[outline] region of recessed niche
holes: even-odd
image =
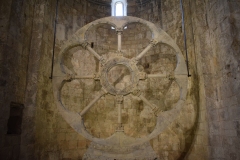
[[[21,130],[22,118],[24,105],[19,103],[11,102],[10,107],[10,113],[8,121],[8,125],[7,125],[8,127],[7,134],[21,134]]]

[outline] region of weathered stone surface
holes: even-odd
[[[110,25],[106,30],[104,25],[98,25],[110,22],[120,28],[126,23],[130,23],[125,31],[132,33],[145,33],[151,31],[156,40],[151,40],[151,44],[146,44],[146,49],[137,56],[133,54],[128,58],[124,57],[124,51],[121,50],[122,46],[131,44],[131,41],[136,44],[135,40],[128,38],[121,46],[121,39],[118,41],[118,51],[101,54],[97,53],[100,48],[92,49],[93,45],[89,48],[90,42],[81,44],[89,51],[85,51],[81,48],[72,49],[69,51],[66,49],[74,45],[74,39],[67,41],[56,62],[53,84],[55,101],[64,118],[77,132],[97,145],[109,146],[111,148],[120,140],[120,147],[127,148],[144,143],[157,136],[178,117],[186,98],[187,84],[186,69],[183,58],[179,49],[168,35],[162,31],[158,32],[156,28],[150,23],[138,18],[130,17],[117,18],[109,17],[108,18],[100,19],[80,29],[75,35],[83,42],[81,36],[86,34],[85,41],[97,41],[92,37],[105,36],[102,32],[112,31]],[[190,111],[189,116],[194,118],[188,122],[182,118],[179,119],[179,123],[175,124],[183,131],[171,131],[181,133],[192,128],[194,121],[195,110],[191,107],[187,107],[182,113],[185,117],[188,111]],[[105,153],[104,147],[100,147],[97,151],[92,151],[90,147],[85,155],[85,159],[95,159],[99,156],[103,159],[108,159],[116,154],[110,150]],[[147,155],[136,148],[126,159],[133,159],[139,156],[145,159],[154,159],[155,155]],[[174,49],[167,54],[162,53],[160,48],[167,49],[158,45],[155,49],[149,49],[159,42],[166,43]],[[178,136],[176,136],[176,141],[170,149],[178,153],[180,149]],[[123,100],[128,99],[127,103],[121,103],[117,100],[119,96],[124,96]],[[120,110],[116,108],[120,104],[128,104]],[[140,29],[133,32],[131,32],[133,26]],[[162,149],[155,146],[157,153]],[[91,155],[90,152],[99,152],[99,154]],[[121,155],[115,155],[115,158],[121,159]],[[138,67],[136,64],[139,59],[144,59],[140,61]],[[94,87],[98,84],[100,79],[100,86]],[[154,141],[155,145],[161,142]],[[145,78],[140,73],[146,74]],[[103,88],[99,92],[98,87]],[[68,77],[63,75],[68,73]],[[73,113],[77,111],[79,115]],[[107,42],[102,41],[103,45]],[[160,113],[161,110],[166,113]],[[149,53],[145,53],[148,49]],[[99,60],[98,64],[95,60]],[[108,93],[109,95],[102,95]],[[136,139],[130,138],[135,137]]]
[[[53,101],[51,80],[48,78],[51,74],[51,61],[53,46],[56,0],[52,1],[39,0],[35,1],[27,0],[9,0],[0,2],[0,153],[0,159],[20,159],[29,159],[82,159],[90,144],[84,137],[76,133],[60,115]],[[192,160],[215,159],[236,160],[240,158],[239,149],[239,105],[240,101],[239,46],[240,39],[239,28],[239,1],[203,1],[199,0],[195,1],[185,0],[183,4],[185,16],[185,24],[190,73],[192,75],[188,79],[188,89],[187,102],[179,116],[176,123],[171,124],[168,130],[152,139],[150,143],[160,159],[187,159]],[[100,5],[92,1],[82,0],[71,0],[67,1],[59,0],[55,52],[55,61],[60,51],[60,47],[79,29],[89,23],[99,18],[110,16],[111,6]],[[181,19],[181,11],[179,1],[169,0],[156,1],[128,0],[128,15],[138,17],[152,22],[157,26],[163,28],[175,41],[183,53],[185,52]],[[84,117],[87,130],[97,137],[102,138],[112,136],[117,126],[117,116],[118,112],[115,106],[115,97],[110,95],[100,98]],[[146,104],[139,98],[127,96],[123,100],[122,119],[125,132],[134,137],[143,137],[153,130],[156,122]],[[62,100],[66,108],[74,112],[80,113],[84,108],[100,90],[101,86],[100,81],[90,80],[74,80],[64,85],[62,91]],[[139,82],[139,88],[144,91],[144,95],[152,104],[161,106],[161,110],[167,111],[179,98],[179,90],[175,82],[158,78]],[[174,52],[171,48],[157,44],[139,62],[138,69],[149,74],[164,74],[174,70],[176,66],[176,57]],[[143,25],[135,23],[128,25],[122,36],[122,55],[130,59],[138,55],[149,43],[152,38],[151,32]],[[95,28],[91,28],[86,36],[93,45],[94,50],[100,55],[115,54],[117,47],[117,33],[109,23]],[[74,50],[70,51],[69,57],[64,57],[64,63],[69,72],[87,75],[98,72],[99,61],[82,47],[81,52],[86,52],[81,56]],[[21,103],[25,105],[21,139],[6,135],[11,102]],[[121,87],[128,81],[127,75],[116,88]],[[103,1],[109,4],[111,0]],[[72,60],[71,54],[75,56]]]

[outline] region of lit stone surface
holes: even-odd
[[[163,31],[157,28],[151,23],[141,19],[133,17],[124,17],[120,18],[108,17],[93,22],[85,26],[76,32],[75,37],[67,41],[63,47],[56,62],[53,83],[55,102],[64,119],[74,128],[74,130],[92,142],[84,155],[84,159],[109,159],[113,158],[120,159],[160,159],[159,155],[153,149],[155,145],[151,147],[149,142],[167,129],[168,126],[177,119],[185,103],[187,91],[187,75],[186,68],[182,54],[178,47],[170,37]],[[115,28],[121,28],[124,24],[128,23],[137,22],[148,27],[154,38],[137,56],[134,56],[130,59],[123,56],[121,42],[121,36],[118,40],[118,52],[102,55],[97,53],[90,44],[88,39],[82,39],[91,27],[98,31],[97,26],[110,22],[115,25]],[[158,65],[161,53],[155,54],[156,50],[150,50],[159,42],[171,46],[176,54],[169,55],[172,61],[163,62],[159,67],[163,69],[159,72],[156,66]],[[76,112],[67,106],[72,106],[72,99],[78,99],[70,89],[76,90],[79,83],[84,84],[78,92],[83,92],[81,101],[85,102],[80,111]],[[77,45],[84,47],[88,50],[87,54],[81,49],[77,52],[71,53],[68,48],[73,48],[78,42],[83,42]],[[93,58],[98,60],[99,67],[93,64]],[[176,96],[163,97],[169,92]],[[178,65],[171,68],[176,60]],[[177,145],[173,149],[178,150],[181,148]],[[94,85],[99,84],[99,80],[101,86],[96,88]],[[75,103],[75,108],[79,108],[79,104]],[[144,59],[146,61],[139,63],[140,59]],[[77,82],[68,84],[73,80]],[[124,32],[120,29],[116,32]],[[144,71],[144,68],[152,69]],[[89,83],[85,83],[87,78]],[[167,71],[163,70],[168,67]],[[164,81],[160,81],[163,77]],[[79,69],[80,72],[76,73]]]
[[[60,114],[54,102],[51,74],[55,14],[56,8],[56,0],[47,1],[41,0],[36,1],[24,0],[9,0],[0,2],[0,151],[0,159],[29,160],[35,159],[44,160],[76,160],[83,159],[83,155],[87,153],[87,149],[92,146],[91,142],[73,130]],[[240,101],[239,86],[239,5],[239,1],[199,1],[184,0],[183,4],[185,12],[185,24],[190,73],[192,77],[188,77],[188,93],[185,104],[175,122],[170,125],[165,131],[151,140],[150,144],[160,159],[213,160],[240,160],[239,145],[239,105]],[[76,31],[88,23],[100,18],[110,16],[111,12],[110,6],[102,5],[102,1],[109,4],[111,0],[59,0],[56,31],[55,60],[60,52],[60,47],[73,36]],[[168,33],[174,40],[185,56],[181,18],[180,2],[173,0],[128,0],[128,15],[148,20]],[[143,137],[153,130],[156,123],[152,112],[144,102],[138,97],[128,95],[124,97],[122,111],[122,121],[125,133],[132,137]],[[98,100],[94,105],[84,116],[86,126],[88,131],[96,137],[104,138],[113,135],[117,126],[117,118],[118,112],[115,106],[115,96],[105,95]],[[64,84],[62,91],[62,101],[68,110],[80,113],[93,98],[100,92],[101,84],[99,80],[77,79]],[[161,106],[160,109],[164,111],[171,109],[171,105],[178,101],[180,92],[175,81],[164,80],[163,78],[153,78],[149,80],[142,80],[138,83],[143,95],[153,104]],[[140,61],[137,66],[139,71],[151,74],[162,74],[169,73],[176,68],[176,59],[175,54],[171,48],[156,44]],[[123,56],[130,59],[138,55],[149,43],[152,38],[152,33],[145,26],[138,23],[133,23],[128,25],[122,36],[122,52]],[[74,73],[80,76],[91,76],[102,69],[99,61],[83,47],[82,50],[72,50],[64,59],[64,67],[69,74]],[[116,31],[112,29],[110,24],[104,24],[95,28],[91,28],[86,36],[96,52],[101,55],[115,54],[117,46],[117,36]],[[21,135],[7,135],[7,127],[11,102],[19,103],[24,105]],[[78,51],[82,52],[80,57]]]

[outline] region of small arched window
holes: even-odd
[[[115,3],[115,16],[123,16],[124,9],[123,8],[123,3],[122,2],[119,2]]]
[[[127,4],[126,0],[112,0],[111,9],[112,7],[112,16],[127,16]]]

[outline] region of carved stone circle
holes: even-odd
[[[109,154],[115,150],[121,151],[122,152],[116,155],[119,158],[124,157],[124,159],[134,159],[140,155],[144,159],[154,159],[155,155],[148,141],[157,136],[166,129],[168,125],[172,123],[176,118],[185,102],[187,91],[187,70],[184,58],[179,48],[172,38],[165,32],[162,29],[158,28],[152,23],[142,19],[134,17],[127,16],[125,17],[108,17],[96,20],[79,29],[62,47],[60,54],[55,61],[53,81],[53,87],[55,102],[59,110],[63,117],[75,131],[91,141],[93,141],[85,156],[86,159],[96,159],[96,157],[102,157],[102,159],[111,159],[111,155],[114,155],[114,153]],[[83,120],[83,116],[94,103],[105,94],[111,94],[117,97],[132,94],[139,97],[150,106],[152,105],[141,95],[141,91],[136,87],[140,79],[148,78],[146,74],[139,71],[136,65],[141,57],[152,47],[159,43],[166,44],[174,49],[177,57],[177,67],[175,68],[174,73],[169,74],[175,81],[178,85],[180,90],[180,98],[176,104],[170,110],[162,112],[156,114],[157,122],[156,126],[152,132],[152,133],[142,138],[133,138],[126,135],[122,132],[117,132],[107,139],[103,139],[94,137],[87,132],[84,126]],[[70,48],[81,46],[85,48],[97,58],[103,66],[99,77],[102,87],[102,89],[97,97],[87,106],[84,109],[81,113],[76,113],[69,110],[63,105],[61,97],[61,90],[64,84],[67,83],[66,78],[68,81],[77,77],[69,76],[63,66],[63,56]],[[120,29],[124,32],[124,27],[128,24],[137,22],[148,27],[152,33],[153,37],[149,45],[146,49],[133,59],[129,59],[122,56],[116,55],[111,56],[107,59],[105,59],[99,55],[92,49],[89,46],[86,37],[86,32],[93,27],[100,24],[109,24],[115,28]],[[117,65],[123,65],[129,70],[131,79],[127,87],[121,90],[116,89],[108,80],[108,72]],[[100,151],[101,155],[96,155],[90,154],[96,150]],[[157,110],[153,104],[153,110]],[[145,152],[148,157],[143,155]],[[145,145],[144,149],[140,148]],[[116,103],[120,105],[122,103]]]
[[[101,73],[100,81],[105,90],[114,95],[126,95],[130,93],[137,85],[139,80],[138,75],[138,69],[135,63],[134,63],[129,59],[122,56],[112,56],[103,66]],[[118,90],[113,86],[110,83],[108,79],[108,74],[109,70],[118,65],[122,65],[128,68],[128,69],[130,73],[130,83],[127,87],[122,90]]]

